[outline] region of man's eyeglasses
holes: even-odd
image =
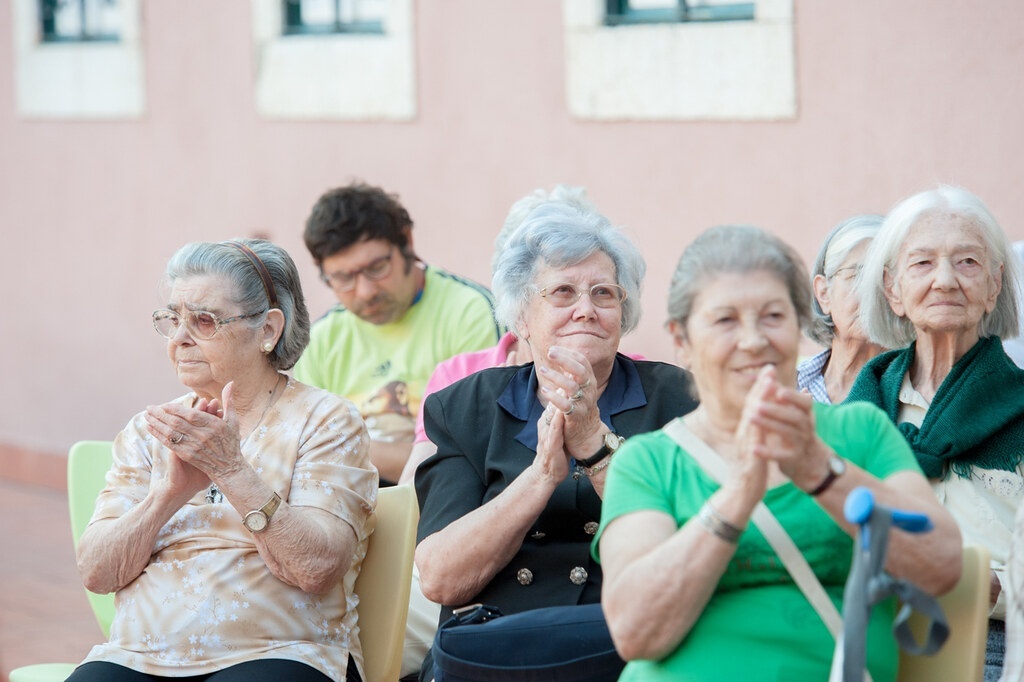
[[[382,280],[390,274],[392,267],[392,258],[394,247],[392,247],[387,254],[372,261],[364,267],[351,272],[338,271],[330,274],[321,272],[321,279],[334,290],[340,292],[347,292],[355,289],[358,276],[362,275],[372,281]]]
[[[559,308],[571,306],[577,302],[584,293],[588,293],[591,302],[595,307],[604,308],[614,308],[620,305],[627,296],[625,289],[619,285],[607,283],[595,284],[588,289],[581,289],[570,283],[558,283],[539,289],[538,293],[550,304]]]
[[[168,309],[163,309],[153,312],[153,324],[156,331],[164,337],[169,339],[174,337],[183,319],[187,330],[194,339],[209,340],[218,332],[221,327],[232,322],[255,317],[266,313],[263,311],[221,319],[212,313],[200,310],[188,311],[182,314]]]

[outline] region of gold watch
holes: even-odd
[[[272,498],[264,505],[259,509],[248,512],[243,519],[243,524],[251,533],[258,533],[263,531],[268,527],[270,520],[281,504],[282,498],[274,491]]]

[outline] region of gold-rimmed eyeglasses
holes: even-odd
[[[390,274],[392,267],[392,259],[394,248],[393,245],[387,255],[375,259],[365,266],[350,272],[338,271],[328,274],[321,271],[321,280],[334,290],[340,292],[347,292],[355,289],[357,278],[361,275],[372,281],[382,280]]]
[[[189,310],[182,314],[169,309],[155,310],[152,317],[155,330],[162,336],[168,339],[175,337],[183,318],[187,330],[194,339],[209,340],[218,332],[221,327],[235,321],[256,317],[268,311],[263,311],[221,319],[211,312],[199,310]]]
[[[538,289],[538,293],[550,304],[559,308],[568,307],[576,303],[584,293],[588,294],[591,302],[595,307],[604,308],[613,308],[619,306],[628,297],[625,289],[617,284],[605,283],[596,284],[587,289],[582,289],[570,283],[557,283]]]

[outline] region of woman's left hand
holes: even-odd
[[[538,364],[539,380],[542,392],[551,404],[563,413],[564,419],[563,436],[565,452],[588,458],[599,446],[603,433],[597,400],[600,395],[591,364],[583,354],[560,346],[552,346],[547,353],[547,365]]]
[[[754,408],[751,420],[762,430],[766,437],[756,448],[757,455],[766,459],[775,461],[783,473],[800,488],[806,490],[818,486],[828,469],[828,461],[832,454],[831,449],[817,436],[813,411],[813,398],[792,388],[774,382]]]
[[[157,437],[181,459],[205,474],[214,482],[245,467],[246,463],[241,453],[237,417],[232,403],[233,382],[229,382],[223,389],[221,401],[200,399],[195,407],[188,407],[174,402],[147,408],[146,418],[151,432]]]

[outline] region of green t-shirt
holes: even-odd
[[[496,344],[502,332],[494,317],[492,296],[486,288],[437,268],[427,267],[422,295],[401,318],[388,324],[376,325],[363,320],[339,304],[312,326],[310,343],[294,368],[294,377],[298,380],[348,398],[358,407],[373,440],[393,442],[412,442],[415,422],[426,383],[438,363],[460,353],[482,349]]]
[[[704,611],[677,649],[661,661],[630,661],[620,680],[647,682],[741,680],[748,682],[826,680],[835,646],[832,636],[757,528],[751,523],[740,539],[738,547]],[[620,516],[642,510],[660,511],[673,516],[679,528],[697,514],[702,505],[719,486],[662,430],[629,439],[615,456],[606,483],[600,527],[592,548],[598,560],[598,542],[607,525]],[[834,406],[815,403],[814,408],[818,435],[841,456],[880,478],[905,470],[920,471],[904,438],[880,410],[864,402]],[[813,499],[788,482],[768,490],[763,500],[792,538],[841,612],[843,590],[852,559],[853,541]],[[873,607],[867,642],[869,668],[875,682],[895,680],[898,655],[891,628],[896,606],[891,599]]]

